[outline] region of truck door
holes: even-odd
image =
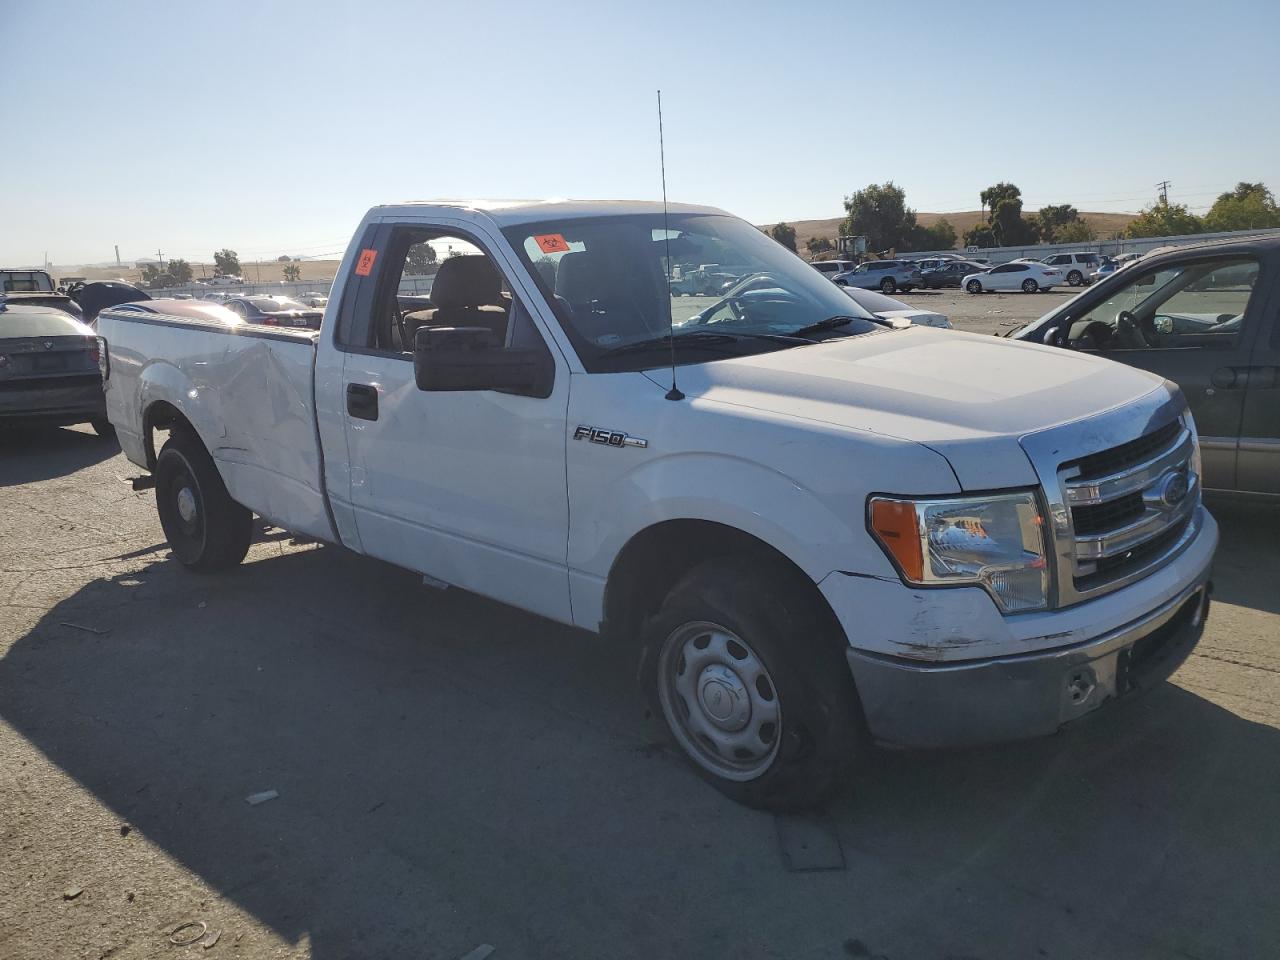
[[[1261,298],[1254,294],[1259,287],[1260,263],[1255,256],[1236,253],[1212,256],[1202,253],[1144,268],[1140,264],[1130,268],[1134,276],[1086,314],[1071,322],[1070,339],[1073,346],[1158,374],[1180,385],[1195,418],[1201,442],[1205,487],[1213,489],[1236,489],[1237,480],[1237,454],[1253,339],[1262,320]]]
[[[533,288],[505,257],[497,240],[459,222],[409,221],[381,225],[354,268],[362,278],[345,338],[342,386],[354,517],[363,551],[429,576],[565,622],[571,621],[566,561],[568,520],[565,462],[568,371],[563,358],[528,307]],[[539,395],[493,390],[423,390],[415,380],[413,345],[419,327],[484,329],[486,349],[476,351],[482,363],[490,350],[542,350],[552,373]]]
[[[1237,488],[1247,492],[1280,495],[1280,288],[1280,274],[1277,270],[1277,257],[1273,255],[1264,261],[1257,294],[1260,299],[1258,314],[1257,333],[1244,384],[1244,406],[1237,458]]]

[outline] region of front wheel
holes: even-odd
[[[1036,280],[1028,278],[1021,285],[1022,292],[1030,294],[1037,292],[1039,286]]]
[[[778,810],[807,808],[828,800],[845,782],[866,746],[861,710],[842,650],[845,641],[788,571],[736,558],[711,560],[695,568],[676,585],[644,627],[646,686],[674,739],[699,773],[730,798],[750,806]]]
[[[188,430],[175,429],[161,451],[154,470],[157,507],[162,527],[174,555],[185,566],[198,572],[210,572],[228,569],[239,564],[246,554],[252,537],[252,512],[231,499],[212,459],[198,438]]]
[[[966,285],[967,292],[971,294],[978,294],[982,292],[982,287],[981,282],[975,279],[969,281]]]
[[[882,292],[886,294],[892,294],[896,289],[896,281],[891,277],[885,277],[880,282],[879,287]]]

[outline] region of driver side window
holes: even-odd
[[[1070,339],[1074,345],[1098,350],[1217,348],[1234,345],[1238,340],[1258,276],[1259,264],[1255,259],[1235,258],[1180,263],[1140,273],[1091,311],[1071,324]]]

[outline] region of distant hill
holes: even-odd
[[[806,240],[811,237],[827,237],[833,241],[838,236],[843,217],[829,218],[831,219],[787,221],[797,232],[797,249],[804,253]],[[1128,213],[1112,213],[1082,212],[1081,216],[1090,224],[1099,239],[1106,239],[1122,231],[1137,215]],[[957,213],[944,214],[917,212],[917,222],[927,228],[945,217],[952,225],[959,236],[984,220],[983,211],[966,211]],[[767,230],[772,224],[761,227]]]

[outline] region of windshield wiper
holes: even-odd
[[[818,333],[849,325],[857,318],[846,315],[836,315],[802,327],[793,331],[788,335],[796,337],[804,337],[811,334]]]
[[[772,334],[737,332],[686,331],[672,335],[665,334],[613,347],[601,353],[600,358],[668,347],[675,345],[711,346],[730,343],[745,339],[762,339],[772,341],[809,342],[792,334]]]

